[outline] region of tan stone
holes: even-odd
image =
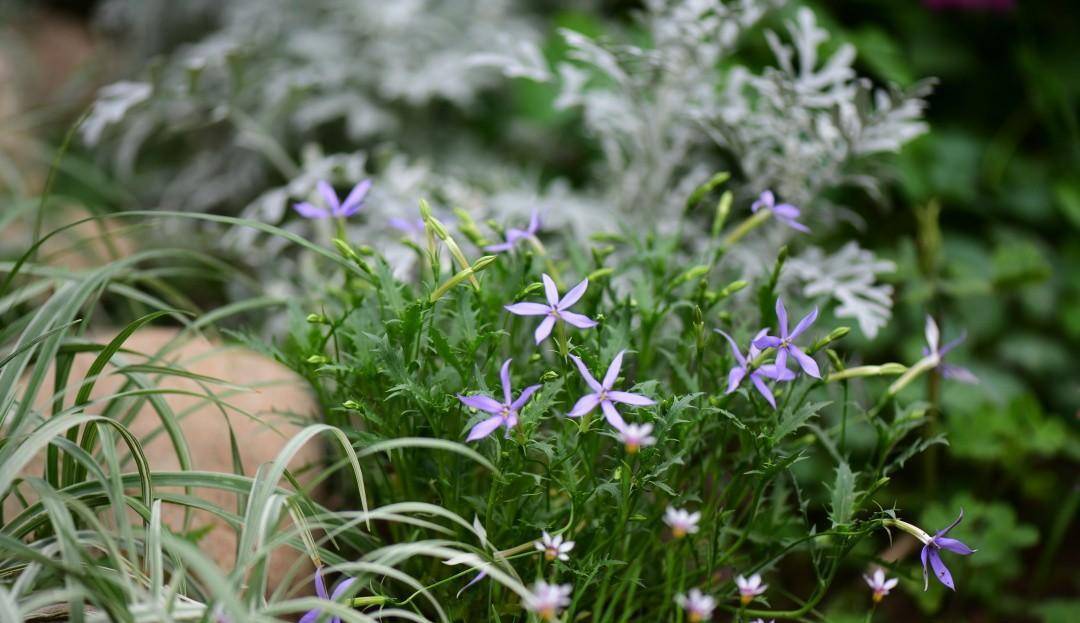
[[[20,10],[7,11],[13,19],[0,25],[0,156],[21,178],[13,182],[0,174],[0,191],[11,185],[26,195],[38,194],[42,188],[50,156],[31,128],[39,124],[25,117],[32,114],[47,114],[55,117],[59,111],[66,111],[70,116],[59,123],[73,122],[105,78],[110,59],[110,53],[92,33],[87,22],[60,12],[31,4]]]
[[[168,346],[168,352],[156,364],[172,363],[194,373],[253,388],[243,392],[219,385],[210,387],[232,407],[223,414],[219,407],[197,396],[165,395],[166,403],[181,420],[195,470],[233,473],[233,467],[228,425],[234,430],[245,472],[252,476],[261,464],[274,460],[291,435],[310,422],[318,407],[300,378],[276,362],[245,349],[213,343],[203,338],[184,339],[179,349],[168,345],[180,334],[172,328],[146,328],[135,333],[125,344],[125,348],[151,357]],[[168,437],[161,432],[159,415],[148,405],[143,405],[128,428],[141,440],[152,471],[175,471],[181,465]],[[199,540],[199,548],[225,569],[233,567],[237,535],[225,522],[203,512],[194,512],[188,525],[189,530],[211,525],[210,531]],[[313,440],[298,453],[288,466],[305,482],[304,467],[323,464],[322,440]],[[276,587],[294,561],[304,563],[305,555],[289,551],[273,557],[270,574],[270,588]],[[195,489],[194,495],[235,513],[237,509],[235,495],[212,489]],[[108,396],[121,388],[123,377],[108,373],[115,369],[108,366],[95,385],[92,397]],[[76,356],[66,404],[70,404],[94,356],[87,354]],[[193,380],[164,376],[158,387],[204,393],[204,389]],[[184,508],[167,504],[163,509],[163,520],[175,531],[184,531]],[[43,457],[38,457],[38,463],[29,467],[27,472],[42,475]],[[11,495],[4,505],[9,518],[17,503]],[[48,403],[51,388],[38,396],[39,409]],[[125,355],[131,364],[146,361],[145,357]],[[94,340],[105,344],[113,335],[100,334]],[[307,578],[311,568],[302,570],[297,577]],[[100,406],[90,406],[88,413],[100,412]],[[52,388],[51,377],[44,386]]]

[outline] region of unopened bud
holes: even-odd
[[[474,273],[478,273],[484,270],[494,263],[499,258],[494,255],[487,255],[489,256],[484,256],[478,259],[472,264],[471,268]]]

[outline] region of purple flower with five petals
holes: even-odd
[[[775,410],[776,406],[775,398],[762,378],[767,378],[782,381],[789,381],[795,379],[795,373],[784,367],[779,367],[774,364],[760,366],[756,368],[751,367],[761,352],[753,342],[767,334],[768,329],[762,329],[752,340],[747,356],[743,356],[734,340],[726,333],[718,329],[713,330],[725,337],[729,343],[738,365],[729,372],[727,394],[734,392],[745,378],[749,378],[756,389]]]
[[[530,386],[524,389],[515,401],[513,398],[509,370],[512,359],[507,359],[499,372],[504,394],[504,402],[500,403],[495,399],[485,395],[478,395],[470,396],[458,395],[459,400],[469,407],[483,411],[493,416],[473,426],[466,441],[474,441],[487,436],[493,432],[501,425],[506,427],[506,436],[509,437],[509,432],[517,423],[520,410],[541,386],[539,384]]]
[[[330,217],[346,218],[357,213],[363,205],[365,199],[372,185],[371,180],[363,180],[354,187],[343,202],[339,202],[338,196],[332,186],[324,180],[320,180],[317,184],[318,191],[327,207],[319,207],[307,202],[301,202],[294,205],[294,210],[304,217],[310,219],[322,219]]]
[[[976,384],[980,381],[971,371],[963,367],[944,363],[944,356],[966,339],[966,334],[962,334],[939,348],[940,334],[937,324],[931,316],[927,315],[925,327],[925,335],[927,343],[927,347],[923,349],[923,356],[933,356],[938,362],[936,366],[943,377],[970,384]]]
[[[622,431],[626,428],[626,424],[616,409],[613,403],[620,403],[635,406],[649,406],[655,404],[654,400],[639,394],[613,390],[612,386],[619,376],[622,361],[625,351],[620,351],[609,366],[602,383],[596,380],[579,357],[571,355],[582,376],[594,393],[588,394],[580,398],[568,414],[569,417],[581,417],[592,411],[599,405],[607,421],[618,431]]]
[[[793,205],[784,203],[776,204],[774,195],[771,190],[766,190],[762,192],[757,200],[753,202],[751,209],[753,213],[757,213],[762,208],[767,209],[779,220],[795,230],[805,233],[809,233],[810,229],[796,220],[800,214],[800,209]]]
[[[775,309],[778,322],[779,337],[767,335],[754,338],[753,345],[763,350],[770,347],[775,348],[777,352],[775,363],[777,369],[786,369],[787,358],[789,354],[794,357],[804,372],[810,376],[817,378],[822,378],[816,361],[791,342],[811,326],[818,316],[817,308],[802,318],[789,334],[787,313],[781,298],[777,298]]]
[[[315,583],[317,596],[321,599],[331,601],[335,601],[340,598],[355,580],[355,578],[348,578],[339,583],[334,589],[332,593],[328,595],[324,578],[322,572],[322,567],[317,567],[315,574]],[[312,623],[316,621],[322,613],[322,609],[316,608],[307,612],[299,619],[299,623]],[[341,618],[334,616],[329,619],[329,623],[341,623]]]
[[[488,252],[502,252],[511,250],[520,240],[528,238],[534,238],[538,231],[541,225],[538,211],[534,209],[531,214],[529,224],[525,230],[514,228],[507,229],[505,241],[497,244],[485,246],[484,250]]]
[[[960,523],[964,514],[962,508],[959,515],[955,521],[947,527],[937,532],[934,536],[923,539],[924,545],[921,552],[921,556],[924,578],[924,590],[928,589],[928,564],[933,570],[935,575],[943,585],[955,591],[955,586],[950,572],[941,558],[940,551],[944,549],[962,555],[971,555],[976,551],[957,539],[949,538],[944,536]]]
[[[557,287],[553,280],[547,274],[543,274],[542,278],[548,305],[529,302],[524,302],[506,305],[505,309],[516,315],[525,316],[546,316],[535,331],[535,340],[538,345],[549,336],[557,320],[562,320],[578,328],[586,329],[596,326],[597,322],[581,314],[570,312],[569,308],[579,301],[587,290],[588,284],[587,278],[575,286],[560,299]]]

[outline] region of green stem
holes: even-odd
[[[750,232],[770,218],[772,214],[771,210],[763,209],[743,221],[730,233],[722,239],[722,246],[726,248],[731,246]]]

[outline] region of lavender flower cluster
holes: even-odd
[[[505,310],[516,316],[541,318],[533,333],[536,346],[542,345],[558,327],[560,349],[575,365],[589,392],[579,397],[565,417],[582,418],[598,408],[630,456],[657,442],[651,423],[627,423],[616,406],[647,407],[657,403],[646,395],[616,389],[626,351],[619,350],[599,381],[580,357],[568,352],[564,326],[585,330],[596,328],[600,322],[572,309],[588,292],[589,281],[587,277],[561,295],[555,279],[545,272],[541,277],[545,302],[521,301],[504,304]],[[790,328],[787,307],[779,296],[775,301],[776,328],[764,327],[755,333],[745,354],[731,335],[720,329],[713,329],[728,342],[736,365],[728,371],[726,394],[733,394],[747,380],[774,410],[778,406],[770,384],[795,381],[799,373],[822,381],[821,369],[808,349],[795,343],[814,325],[820,313],[816,307]],[[506,359],[499,368],[502,398],[481,394],[456,396],[463,405],[487,415],[470,428],[465,441],[476,443],[503,427],[507,438],[518,425],[521,412],[543,384],[528,385],[515,396],[510,374],[512,359]],[[960,541],[946,536],[963,518],[962,511],[955,522],[931,536],[913,524],[897,519],[887,519],[882,524],[904,530],[923,543],[921,558],[926,590],[931,569],[942,584],[955,591],[954,581],[940,554],[944,550],[967,556],[975,551]],[[893,394],[923,370],[936,369],[945,377],[967,382],[978,382],[971,371],[944,363],[944,356],[964,340],[962,336],[942,346],[936,321],[927,316],[923,358],[904,373],[888,390]],[[362,208],[372,182],[365,180],[357,184],[342,202],[329,184],[322,180],[317,187],[325,206],[302,202],[293,205],[297,213],[308,219],[347,218]],[[537,580],[528,594],[523,596],[523,607],[546,621],[554,621],[572,601],[572,586]],[[795,206],[776,202],[772,191],[764,191],[750,208],[753,215],[775,216],[778,221],[800,232],[810,231],[797,220],[801,211]],[[691,623],[710,620],[719,601],[695,587],[675,598]],[[509,228],[503,242],[483,247],[487,252],[512,253],[523,240],[543,249],[538,237],[542,223],[536,210],[525,229]],[[675,541],[699,532],[702,513],[669,506],[663,519]],[[560,533],[543,532],[534,545],[548,563],[568,562],[575,543]],[[769,589],[758,572],[733,578],[739,605],[745,608]],[[864,577],[876,606],[899,583],[897,578],[888,578],[881,568]],[[345,579],[328,595],[321,568],[316,575],[316,592],[322,599],[337,600],[352,583]],[[414,223],[399,218],[392,226],[417,236],[425,230],[425,219]],[[301,621],[315,621],[323,611],[313,608]],[[488,572],[481,570],[462,590],[484,579]],[[789,359],[796,363],[796,371],[789,368]]]

